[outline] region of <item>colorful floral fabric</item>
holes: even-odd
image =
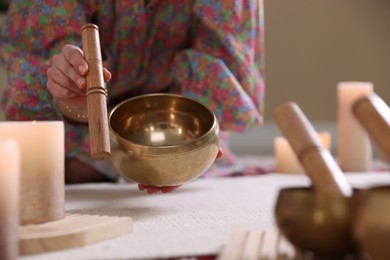
[[[121,100],[139,94],[155,92],[169,92],[181,94],[198,100],[209,106],[215,113],[223,131],[242,131],[254,125],[262,124],[264,91],[263,70],[264,65],[263,46],[263,0],[144,0],[123,1],[105,0],[35,0],[16,0],[11,2],[0,42],[0,55],[6,64],[8,73],[8,83],[6,93],[2,103],[8,120],[53,120],[64,119],[46,88],[46,73],[53,55],[59,53],[64,44],[74,44],[81,46],[81,28],[84,24],[92,22],[99,25],[104,64],[112,73],[112,79],[108,85],[109,106],[111,107]],[[105,167],[102,162],[94,162],[89,159],[89,146],[88,129],[86,125],[70,123],[66,120],[66,154],[70,157],[75,156],[97,167]],[[209,174],[216,175],[227,174],[240,169],[234,168],[233,157],[227,146],[224,133],[223,144],[226,156],[210,169]],[[108,174],[113,171],[106,167],[103,171]],[[230,166],[221,170],[221,163]]]

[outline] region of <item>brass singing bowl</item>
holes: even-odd
[[[390,237],[390,186],[378,186],[366,189],[361,195],[359,207],[356,214],[355,227],[355,235],[359,245],[363,251],[365,251],[372,259],[379,260],[386,260],[390,259],[390,249],[389,245]]]
[[[112,109],[109,116],[109,124],[111,151],[110,161],[121,174],[132,181],[147,185],[160,186],[169,186],[180,185],[195,179],[204,173],[213,163],[219,150],[220,132],[217,120],[212,110],[198,101],[179,95],[162,93],[164,94],[147,94],[125,100]]]
[[[275,206],[275,218],[277,225],[281,232],[289,241],[303,252],[310,252],[316,256],[322,258],[341,258],[350,255],[357,255],[359,251],[352,230],[354,212],[356,207],[356,201],[355,196],[349,198],[336,194],[322,194],[316,193],[311,187],[293,187],[289,188],[282,188],[279,192]]]

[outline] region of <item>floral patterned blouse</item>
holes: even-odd
[[[9,6],[5,27],[1,35],[0,44],[0,56],[6,64],[8,76],[7,87],[2,103],[7,120],[64,120],[46,86],[47,77],[46,73],[53,55],[59,53],[65,44],[73,44],[81,46],[81,26],[91,22],[99,25],[104,66],[112,72],[112,78],[108,85],[109,108],[125,98],[145,93],[158,92],[169,92],[181,94],[198,100],[209,106],[215,112],[222,131],[222,147],[226,156],[216,162],[205,175],[224,175],[240,170],[234,163],[234,157],[227,145],[227,132],[232,131],[242,131],[252,126],[261,124],[263,120],[264,91],[263,70],[264,65],[263,46],[263,0],[257,0],[116,0],[14,0]],[[71,123],[64,119],[66,132],[66,156],[71,157],[76,156],[83,161],[99,168],[106,174],[116,178],[117,174],[105,161],[91,161],[89,154],[89,141],[87,125]]]

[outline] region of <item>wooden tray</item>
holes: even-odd
[[[99,215],[67,214],[65,218],[57,221],[49,222],[36,225],[29,225],[21,226],[19,237],[20,241],[19,248],[21,255],[34,254],[71,248],[84,246],[93,243],[109,239],[132,232],[133,222],[132,218],[128,217],[104,216]]]

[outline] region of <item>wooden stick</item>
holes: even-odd
[[[242,254],[249,232],[250,231],[243,227],[236,227],[238,228],[234,229],[227,243],[219,254],[216,259],[219,260],[232,260],[241,259],[240,257]]]
[[[361,98],[354,102],[352,109],[355,116],[381,151],[388,162],[390,162],[390,108],[377,94],[373,93],[370,96]]]
[[[277,258],[279,251],[279,234],[278,229],[274,226],[269,226],[263,230],[262,243],[261,251],[260,254],[261,254],[261,258],[259,259],[279,259]]]
[[[87,91],[86,89],[87,98],[88,118],[90,138],[90,153],[92,158],[98,160],[107,159],[111,154],[107,110],[106,98],[107,94],[103,74],[103,69],[98,26],[91,24],[87,24],[81,28],[82,34],[82,44],[85,58],[88,64],[89,68],[86,78],[87,84]]]
[[[328,150],[323,145],[317,133],[297,104],[291,102],[287,102],[277,107],[274,112],[274,118],[281,131],[290,144],[311,181],[316,192],[333,192],[348,197],[352,195],[352,188],[345,176]]]
[[[239,259],[251,260],[264,259],[260,257],[265,255],[261,255],[261,247],[263,238],[265,235],[263,229],[260,227],[252,227],[249,232],[241,257]]]

